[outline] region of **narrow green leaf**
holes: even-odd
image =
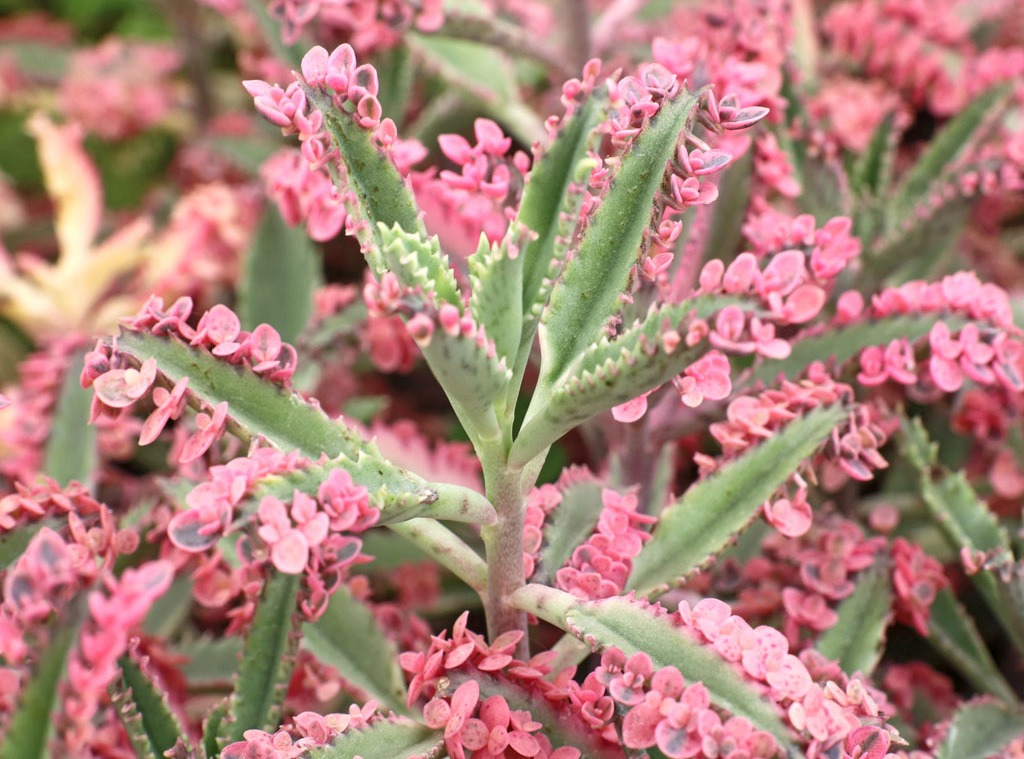
[[[650,656],[656,669],[671,665],[678,669],[688,683],[701,681],[709,692],[713,702],[738,716],[747,717],[756,728],[772,733],[785,751],[792,748],[791,739],[775,705],[762,698],[758,690],[743,680],[734,667],[711,648],[698,643],[685,631],[675,627],[670,616],[662,609],[628,597],[614,597],[596,601],[582,601],[567,593],[545,586],[531,584],[513,594],[512,601],[524,609],[567,630],[596,649],[614,646],[627,655],[643,651]]]
[[[42,471],[63,486],[74,480],[88,485],[92,478],[97,458],[96,445],[96,427],[88,424],[92,397],[92,390],[82,389],[78,375],[84,353],[76,353],[65,371],[45,450]]]
[[[18,526],[13,530],[4,533],[0,538],[0,573],[12,565],[24,552],[35,535],[44,527],[55,528],[55,523],[48,520],[42,520]]]
[[[1000,752],[1010,742],[1024,735],[1024,710],[999,703],[976,701],[960,708],[954,716],[948,732],[937,754],[937,759],[985,759]]]
[[[588,222],[578,253],[566,266],[562,278],[552,291],[550,302],[542,318],[542,359],[541,382],[550,388],[572,360],[590,344],[596,342],[609,317],[617,311],[619,295],[626,289],[630,270],[634,264],[644,229],[648,226],[652,202],[661,185],[667,161],[671,158],[678,137],[696,104],[696,98],[687,93],[665,102],[644,132],[638,136],[631,151],[624,157],[609,190]]]
[[[868,146],[856,159],[850,171],[851,189],[855,195],[870,197],[885,195],[892,180],[892,172],[900,134],[896,126],[896,113],[889,113],[881,121],[873,134]]]
[[[212,637],[204,636],[181,644],[174,649],[174,653],[188,658],[181,666],[180,670],[192,688],[211,688],[230,684],[237,673],[243,642],[239,637]]]
[[[308,754],[309,759],[351,759],[356,756],[365,759],[399,759],[416,756],[436,756],[443,741],[443,731],[437,731],[403,718],[380,718],[365,728],[347,730],[335,739],[330,746],[312,749]]]
[[[297,643],[296,605],[301,576],[272,571],[266,583],[245,644],[227,719],[222,728],[228,742],[243,740],[244,731],[251,729],[276,730],[280,723],[281,709],[294,666]]]
[[[366,693],[367,697],[379,701],[388,709],[404,712],[406,691],[402,672],[397,664],[397,650],[381,629],[367,606],[354,598],[343,585],[332,596],[326,612],[316,622],[303,625],[303,646],[310,651],[322,662],[336,668],[344,679]]]
[[[180,737],[188,748],[187,734],[169,705],[165,694],[130,656],[121,656],[118,662],[122,672],[121,691],[114,696],[119,706],[118,713],[134,743],[141,738],[138,749],[147,749],[155,757],[163,757],[164,752],[174,747]]]
[[[468,260],[472,290],[469,303],[469,310],[477,324],[485,329],[487,335],[494,343],[497,356],[504,359],[507,366],[512,364],[518,352],[523,321],[522,302],[522,275],[523,263],[521,250],[514,256],[510,254],[510,247],[522,243],[511,226],[509,232],[501,242],[491,244],[482,232],[478,250]]]
[[[662,513],[652,538],[636,558],[628,587],[642,596],[646,596],[703,567],[718,553],[727,547],[752,520],[761,506],[822,443],[845,415],[841,404],[813,411],[789,423],[780,431],[710,476],[696,483],[677,501],[669,505]]]
[[[532,581],[538,583],[552,582],[557,570],[566,564],[576,547],[580,545],[594,532],[603,508],[601,495],[602,487],[598,482],[580,482],[567,487],[563,492],[561,501],[546,523],[543,533],[544,543]]]
[[[270,324],[278,331],[285,342],[293,343],[312,316],[312,295],[320,280],[320,261],[317,249],[302,226],[292,227],[286,223],[275,206],[271,203],[265,210],[247,257],[240,293],[238,311],[244,329],[251,330],[262,323]]]
[[[940,179],[955,162],[978,142],[1009,102],[1012,89],[1009,85],[1001,85],[988,90],[980,95],[954,118],[950,120],[932,140],[913,166],[900,181],[892,208],[897,219],[901,217],[901,212],[919,203],[929,192],[934,182]]]
[[[47,746],[52,727],[52,716],[56,703],[58,683],[64,672],[68,653],[76,637],[77,625],[67,623],[53,630],[51,639],[45,650],[40,655],[31,680],[21,689],[17,706],[6,727],[6,731],[0,742],[0,759],[46,759],[50,756]]]
[[[1018,700],[1014,691],[1007,682],[992,658],[971,616],[957,600],[953,592],[947,587],[938,592],[930,608],[929,642],[979,691],[993,695],[1007,702],[1014,703]]]
[[[841,667],[849,676],[859,671],[869,678],[884,651],[885,633],[891,618],[891,583],[887,572],[877,568],[861,573],[857,578],[855,592],[840,603],[838,609],[839,621],[821,635],[816,644],[818,651],[830,659],[838,660]]]
[[[333,459],[342,453],[356,457],[360,450],[370,451],[358,435],[339,420],[332,420],[319,408],[310,404],[297,394],[265,380],[253,373],[242,371],[225,361],[176,340],[155,337],[149,334],[125,331],[118,338],[118,350],[141,361],[155,356],[160,371],[172,384],[184,377],[189,377],[188,390],[212,406],[228,401],[230,418],[250,436],[263,436],[271,444],[284,451],[298,450],[302,456],[316,460],[323,454]]]

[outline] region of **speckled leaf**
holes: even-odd
[[[307,755],[311,759],[351,759],[356,756],[365,759],[403,759],[407,757],[427,756],[433,759],[442,756],[440,749],[443,743],[443,731],[432,730],[420,724],[401,718],[380,718],[368,726],[357,730],[351,728],[335,739],[332,744],[325,747],[312,749]]]
[[[372,698],[380,702],[385,708],[400,711],[404,711],[406,691],[402,672],[397,663],[397,650],[379,626],[369,608],[351,595],[343,584],[332,596],[326,612],[316,622],[303,624],[303,647],[310,651],[323,663],[335,667],[345,680],[365,692],[367,700]]]
[[[272,570],[265,586],[246,640],[227,717],[220,727],[221,735],[229,742],[242,740],[244,731],[251,729],[276,730],[280,724],[281,710],[294,667],[298,640],[296,604],[302,576],[285,574]]]
[[[840,603],[837,609],[839,619],[837,623],[822,634],[815,645],[818,651],[829,659],[838,660],[841,668],[850,676],[859,671],[869,678],[884,651],[885,633],[891,619],[891,582],[887,571],[872,568],[858,575],[854,592]]]
[[[632,149],[623,159],[607,193],[590,219],[576,256],[567,263],[562,278],[555,286],[542,320],[541,334],[542,354],[541,383],[549,387],[553,385],[573,359],[598,339],[609,317],[617,311],[619,295],[626,289],[630,270],[634,265],[644,229],[649,225],[650,210],[655,194],[661,186],[666,164],[672,155],[679,135],[696,104],[696,99],[687,92],[664,103],[645,131],[637,137]]]
[[[960,708],[954,716],[947,734],[936,755],[937,759],[984,759],[998,753],[1012,741],[1024,735],[1024,711],[1021,707],[982,701],[975,701]]]
[[[845,416],[841,404],[813,411],[789,423],[780,431],[708,477],[697,482],[679,499],[664,509],[651,540],[636,558],[628,586],[643,596],[665,589],[677,579],[703,567],[734,540],[753,519],[761,506],[827,438],[833,429]]]

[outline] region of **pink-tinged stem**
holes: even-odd
[[[525,513],[525,501],[523,497],[520,471],[501,468],[494,476],[486,478],[488,495],[497,512],[497,523],[481,528],[487,555],[487,589],[485,599],[488,633],[491,640],[508,631],[527,629],[526,613],[510,604],[510,596],[525,585],[525,572],[523,560],[523,536]],[[516,656],[525,660],[528,656],[528,641],[525,635],[517,648]]]

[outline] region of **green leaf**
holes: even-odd
[[[175,746],[180,737],[188,748],[187,734],[169,705],[165,692],[154,683],[140,665],[130,656],[121,656],[118,661],[122,674],[120,693],[113,695],[118,706],[118,713],[138,753],[156,757],[163,757],[165,752]]]
[[[218,757],[222,746],[228,743],[220,737],[222,728],[226,727],[226,720],[228,715],[230,700],[226,698],[213,707],[203,721],[202,746],[206,759],[214,759]]]
[[[869,678],[883,653],[886,630],[891,620],[891,584],[888,572],[880,569],[871,569],[857,576],[855,592],[841,602],[837,610],[839,617],[838,622],[819,637],[815,647],[829,659],[838,660],[842,670],[850,676],[859,671]]]
[[[998,753],[1010,742],[1024,735],[1024,710],[1002,704],[982,701],[975,701],[960,708],[954,716],[948,732],[937,754],[937,759],[984,759]]]
[[[238,670],[239,660],[244,641],[237,637],[212,637],[204,636],[181,644],[174,649],[174,653],[187,657],[187,661],[179,669],[192,688],[212,688],[231,683]]]
[[[272,445],[284,451],[298,450],[302,456],[316,461],[323,453],[333,459],[342,453],[355,457],[360,450],[371,452],[355,432],[345,427],[341,420],[332,420],[319,408],[307,402],[297,394],[265,380],[252,372],[242,371],[227,362],[176,340],[161,338],[144,333],[123,331],[118,340],[118,351],[134,356],[139,362],[155,356],[160,371],[172,384],[184,377],[189,377],[188,390],[213,407],[227,400],[232,421],[252,437],[263,436]]]
[[[638,136],[631,150],[623,159],[607,193],[588,222],[578,253],[567,263],[562,278],[554,288],[547,308],[542,318],[542,355],[541,384],[551,388],[570,363],[589,345],[597,341],[610,316],[618,310],[618,298],[625,290],[645,228],[649,225],[652,202],[662,183],[666,164],[673,154],[677,139],[696,104],[696,98],[687,93],[664,103],[645,131]]]
[[[52,715],[56,704],[58,683],[65,669],[67,655],[76,637],[77,624],[64,624],[51,630],[52,636],[45,650],[41,652],[31,680],[21,688],[15,710],[6,725],[6,731],[0,743],[0,759],[45,759],[50,756],[47,745],[52,726]]]
[[[729,546],[754,518],[759,508],[827,438],[833,428],[844,419],[844,408],[840,405],[815,410],[791,422],[773,436],[710,476],[696,483],[677,501],[669,505],[662,513],[652,538],[636,558],[628,587],[643,596],[662,590],[677,579],[706,566],[715,555]]]
[[[269,477],[260,480],[242,507],[238,522],[244,522],[253,516],[260,500],[267,495],[288,501],[296,490],[314,497],[322,484],[334,469],[343,469],[351,475],[354,482],[367,487],[372,504],[381,510],[379,524],[390,524],[419,517],[425,517],[482,524],[494,523],[496,516],[494,509],[484,496],[464,486],[429,483],[416,475],[393,464],[382,457],[360,452],[354,460],[343,455],[329,461],[322,461],[284,475]]]
[[[447,87],[455,87],[470,98],[521,143],[529,145],[546,138],[543,123],[533,110],[525,105],[521,100],[512,62],[499,50],[475,41],[448,37],[441,34],[424,35],[415,33],[406,33],[405,40],[421,68],[439,76]]]
[[[397,650],[378,625],[370,609],[351,595],[343,584],[332,596],[326,612],[316,622],[303,624],[303,646],[310,651],[322,662],[336,668],[344,679],[366,693],[367,697],[380,701],[386,708],[398,711],[404,711],[406,691],[402,672],[397,664]]]
[[[438,303],[447,302],[462,308],[463,298],[448,259],[441,251],[437,236],[427,237],[425,233],[405,230],[397,224],[390,226],[379,224],[378,236],[382,243],[382,257],[389,270],[395,274],[401,285],[412,288],[422,288],[423,292],[435,297]]]
[[[56,480],[63,487],[73,480],[86,484],[92,480],[97,458],[96,445],[96,427],[88,424],[92,398],[92,391],[81,387],[78,369],[81,365],[84,353],[78,352],[69,362],[64,375],[45,450],[42,472]]]
[[[953,592],[947,587],[938,592],[930,608],[929,642],[979,691],[993,695],[1007,702],[1014,703],[1018,701],[1015,693],[996,665],[971,616],[957,600]]]
[[[1009,102],[1012,91],[1010,85],[1000,85],[990,89],[980,95],[954,118],[950,120],[928,144],[927,148],[899,183],[895,200],[890,206],[896,219],[902,218],[902,213],[921,202],[930,193],[933,183],[942,178],[958,159],[972,149],[984,135]]]
[[[661,607],[628,597],[615,597],[594,601],[583,601],[565,592],[546,586],[530,584],[511,595],[512,603],[568,631],[594,648],[616,647],[628,656],[642,651],[650,656],[656,669],[674,665],[688,683],[702,682],[709,692],[713,702],[738,716],[747,717],[757,729],[769,731],[786,751],[792,748],[790,735],[780,718],[777,707],[761,696],[757,689],[743,679],[732,664],[724,659],[711,648],[698,642],[686,631],[674,626],[672,618]]]
[[[234,691],[231,697],[228,718],[221,728],[228,742],[241,741],[245,731],[251,729],[276,730],[280,724],[281,711],[295,662],[295,654],[298,644],[296,603],[302,577],[273,571],[267,580],[244,647]]]
[[[494,341],[497,356],[505,360],[506,366],[511,365],[518,353],[521,332],[523,325],[522,298],[522,251],[515,256],[510,255],[510,246],[521,244],[521,235],[515,235],[511,226],[509,232],[500,243],[490,243],[482,232],[478,250],[468,260],[472,290],[469,303],[469,310],[478,326],[485,328],[487,336]]]
[[[587,348],[571,362],[554,385],[539,389],[531,403],[532,411],[515,442],[510,457],[512,464],[524,464],[567,432],[589,418],[657,387],[678,374],[708,350],[706,344],[689,348],[681,343],[668,352],[662,338],[669,328],[684,336],[692,318],[707,319],[718,310],[735,302],[733,298],[707,296],[677,304],[660,304],[651,307],[646,316],[612,340],[604,338]]]
[[[936,465],[939,447],[931,442],[920,418],[904,419],[902,425],[902,443],[903,453],[920,474],[920,493],[931,514],[955,551],[966,548],[973,552],[981,551],[1006,564],[1012,564],[1013,557],[1007,532],[987,506],[974,492],[963,471],[951,472]],[[1024,609],[1014,596],[1018,590],[1002,579],[992,570],[982,570],[971,576],[973,581],[996,617],[1018,649],[1024,652]]]
[[[537,568],[531,580],[537,583],[553,582],[556,571],[565,565],[575,549],[593,533],[603,509],[601,485],[597,482],[580,482],[567,487],[563,492],[561,501],[545,525],[543,532],[544,543],[537,564]]]
[[[809,364],[815,361],[833,361],[838,368],[859,356],[862,349],[872,346],[886,346],[894,339],[905,338],[912,343],[927,336],[937,319],[936,315],[901,315],[854,323],[847,326],[832,328],[818,335],[795,340],[789,357],[779,360],[765,360],[755,368],[751,382],[773,383],[781,375],[789,379],[794,379],[804,372]],[[953,331],[966,322],[958,317],[947,317],[943,319]]]
[[[239,298],[238,311],[244,329],[251,330],[262,323],[270,324],[280,333],[282,340],[292,344],[311,318],[313,307],[313,293],[320,280],[320,259],[317,249],[302,226],[292,227],[286,223],[275,206],[271,203],[264,211],[262,220],[246,260],[245,271]]]
[[[426,236],[426,231],[417,206],[409,188],[389,158],[377,148],[373,141],[371,132],[358,126],[349,112],[337,110],[328,92],[312,88],[306,88],[307,97],[312,105],[323,112],[325,126],[331,136],[333,145],[338,148],[344,169],[343,178],[334,178],[340,190],[352,190],[356,201],[345,206],[351,218],[368,222],[357,235],[372,268],[379,278],[385,271],[378,250],[384,245],[379,233],[379,224],[389,229],[397,225],[407,233]]]
[[[355,756],[364,759],[397,759],[414,756],[436,756],[443,741],[443,731],[437,731],[403,718],[379,718],[365,728],[347,730],[335,739],[331,745],[310,750],[308,754],[309,759],[350,759]]]

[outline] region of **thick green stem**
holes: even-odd
[[[526,613],[510,604],[509,597],[526,584],[523,557],[523,533],[525,514],[525,502],[520,471],[502,466],[491,474],[485,466],[488,496],[497,511],[497,523],[483,527],[481,533],[486,547],[488,580],[485,605],[489,638],[493,641],[498,635],[513,630],[526,631]],[[515,655],[523,660],[528,656],[528,642],[524,636]]]

